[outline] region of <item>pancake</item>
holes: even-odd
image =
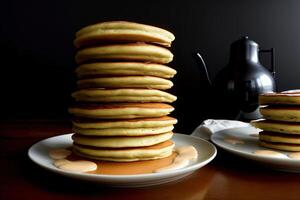
[[[277,143],[262,141],[260,141],[260,145],[264,147],[275,149],[286,151],[300,151],[300,145],[296,144],[291,144],[281,143]]]
[[[144,42],[155,43],[166,46],[171,46],[171,42],[175,39],[175,36],[170,32],[166,30],[156,27],[148,25],[130,22],[124,21],[112,21],[110,22],[106,22],[94,24],[83,28],[76,33],[76,38],[74,42],[74,45],[79,48],[79,47],[91,45],[103,42],[133,42],[137,41]]]
[[[147,118],[137,119],[117,120],[108,120],[88,119],[76,118],[72,120],[73,126],[86,129],[101,129],[122,128],[151,128],[164,127],[173,125],[177,123],[177,119],[167,116],[161,116],[163,117]]]
[[[259,133],[259,139],[262,141],[277,143],[295,144],[300,144],[300,135],[291,134],[279,133],[264,131],[263,131]]]
[[[154,145],[146,147],[132,148],[111,149],[103,148],[95,148],[87,146],[80,145],[74,144],[73,147],[75,151],[75,153],[79,153],[81,156],[88,157],[94,159],[101,160],[118,161],[127,162],[132,161],[145,160],[156,159],[166,157],[172,154],[172,151],[175,145],[174,144],[171,140],[167,140],[167,141]]]
[[[169,132],[160,134],[155,135],[139,136],[135,136],[125,137],[127,136],[119,137],[109,137],[89,136],[85,136],[77,134],[73,134],[72,138],[74,143],[76,144],[95,147],[104,147],[113,148],[142,147],[154,145],[168,140],[173,136],[173,132]]]
[[[79,50],[76,55],[75,59],[78,64],[85,63],[83,62],[88,62],[100,60],[112,60],[116,61],[118,60],[133,61],[137,61],[150,62],[159,63],[163,64],[171,62],[173,59],[173,55],[168,49],[161,47],[153,45],[147,44],[142,44],[132,43],[130,44],[121,44],[107,45],[95,47],[91,47]]]
[[[99,136],[137,136],[152,135],[159,134],[172,131],[174,128],[175,127],[171,125],[171,126],[160,127],[148,128],[114,128],[98,129],[100,128],[92,129],[81,128],[74,126],[73,127],[74,134],[75,133],[82,135]]]
[[[177,97],[173,95],[163,91],[151,89],[102,89],[96,88],[94,89],[84,89],[77,91],[72,94],[72,96],[76,101],[87,102],[166,102],[170,103],[175,101]]]
[[[99,62],[95,63],[83,64],[76,69],[76,73],[79,78],[106,76],[128,76],[132,75],[153,76],[164,78],[171,78],[176,74],[176,70],[164,65],[151,63],[131,62]]]
[[[78,81],[77,83],[79,88],[132,88],[143,88],[160,89],[162,90],[171,88],[174,84],[169,80],[157,77],[147,76],[126,76],[124,77],[105,77],[89,79],[83,79]]]
[[[79,117],[95,118],[100,119],[131,119],[135,118],[158,117],[167,115],[175,109],[171,106],[163,103],[118,103],[114,104],[104,104],[98,105],[94,104],[88,105],[76,105],[69,108],[69,113]]]
[[[119,157],[121,158],[107,157],[101,157],[95,156],[84,154],[80,152],[75,149],[74,148],[74,153],[82,157],[84,157],[95,160],[109,161],[118,162],[131,162],[138,161],[149,160],[153,160],[165,158],[172,155],[173,152],[168,153],[160,155],[155,157],[143,158],[125,158]]]
[[[257,128],[261,129],[265,131],[275,132],[293,134],[300,134],[300,123],[294,122],[286,122],[274,121],[270,120],[260,119],[261,120],[257,120],[251,121],[251,125],[252,125]]]
[[[288,93],[267,93],[259,96],[259,103],[262,105],[274,104],[287,105],[300,105],[300,93],[296,92],[292,92]]]
[[[296,106],[290,107],[283,107],[285,106],[280,107],[268,106],[266,107],[261,107],[260,109],[260,113],[262,114],[264,118],[272,120],[284,121],[293,122],[300,122],[300,107],[294,107]]]

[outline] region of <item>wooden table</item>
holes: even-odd
[[[185,199],[195,200],[202,199],[220,199],[224,200],[247,199],[263,200],[268,199],[300,199],[300,174],[279,172],[263,168],[253,163],[231,155],[225,152],[219,151],[216,159],[211,163],[180,182],[151,187],[127,189],[113,188],[104,187],[98,184],[79,181],[60,176],[49,172],[32,163],[27,156],[27,151],[30,146],[41,139],[51,136],[71,132],[70,124],[65,122],[51,121],[18,121],[16,122],[0,122],[0,143],[1,147],[0,156],[0,167],[1,171],[0,184],[0,199],[6,200],[17,199],[34,199],[45,200],[49,199],[54,200],[62,199],[66,200],[87,199],[147,199],[151,200],[162,199],[168,200]]]

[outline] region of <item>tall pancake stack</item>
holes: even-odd
[[[296,92],[285,92],[281,93],[272,93],[264,94],[259,97],[259,101],[262,106],[259,110],[265,119],[257,120],[250,123],[258,128],[262,129],[263,131],[259,133],[260,144],[265,147],[282,150],[289,151],[300,151],[300,93]]]
[[[173,60],[173,54],[165,47],[170,47],[172,42],[175,38],[173,34],[160,28],[136,23],[119,21],[101,23],[85,27],[77,32],[74,43],[78,50],[75,58],[78,65],[76,72],[78,76],[78,90],[71,94],[77,103],[69,108],[69,112],[74,115],[73,124],[74,133],[73,138],[73,148],[76,153],[84,157],[95,159],[122,162],[156,159],[166,157],[172,154],[174,144],[171,140],[173,127],[177,120],[167,115],[175,109],[168,104],[176,100],[175,96],[164,91],[172,87],[173,83],[168,79],[177,74],[175,70],[165,65]]]

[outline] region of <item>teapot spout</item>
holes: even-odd
[[[196,53],[196,60],[199,66],[199,67],[201,71],[203,67],[204,69],[207,80],[210,86],[211,85],[212,87],[212,83],[210,78],[209,75],[205,62],[200,53]]]

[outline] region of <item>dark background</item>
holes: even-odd
[[[261,48],[276,47],[276,58],[277,74],[276,81],[278,90],[283,90],[299,88],[300,84],[300,36],[300,1],[294,0],[223,1],[202,0],[144,1],[82,1],[28,0],[24,1],[8,0],[1,3],[0,47],[1,63],[1,74],[0,85],[1,89],[0,110],[2,120],[33,119],[53,119],[64,120],[68,119],[67,108],[71,101],[70,94],[75,88],[75,78],[73,72],[76,66],[74,62],[75,49],[72,43],[76,31],[84,26],[101,21],[114,20],[129,20],[153,25],[168,29],[175,34],[176,39],[172,49],[176,59],[170,64],[179,72],[173,80],[176,86],[171,91],[178,96],[178,100],[174,105],[177,111],[172,114],[180,120],[176,131],[188,133],[194,129],[204,118],[222,118],[222,114],[217,114],[215,103],[222,104],[222,99],[217,99],[213,102],[210,89],[205,79],[204,72],[196,64],[192,53],[199,51],[203,56],[208,66],[212,79],[220,69],[228,63],[230,44],[242,36],[247,35],[258,43]],[[267,58],[263,58],[263,64],[268,66]]]

